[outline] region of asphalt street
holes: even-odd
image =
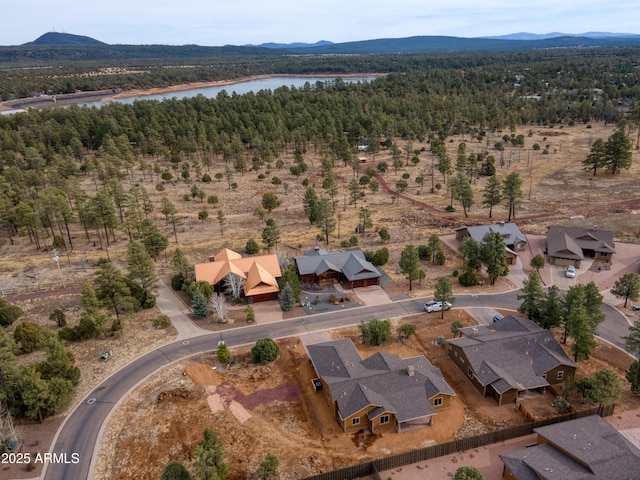
[[[49,480],[76,479],[88,479],[92,470],[98,438],[108,416],[119,400],[127,395],[130,390],[167,365],[192,355],[215,350],[219,340],[224,340],[229,347],[251,344],[261,338],[269,337],[278,338],[293,336],[305,333],[354,325],[373,319],[404,317],[424,312],[424,303],[428,298],[402,300],[387,304],[368,307],[360,307],[285,320],[266,324],[257,324],[175,341],[138,358],[106,379],[88,394],[83,401],[69,416],[59,431],[53,449],[53,453],[70,455],[77,452],[80,460],[77,464],[69,463],[49,464],[42,478]],[[517,299],[518,290],[494,295],[466,295],[457,297],[455,308],[516,309],[520,303]],[[600,325],[599,333],[602,338],[622,348],[624,344],[621,337],[628,334],[628,323],[624,316],[614,308],[606,304],[602,307],[607,319]],[[429,315],[439,316],[440,312]]]

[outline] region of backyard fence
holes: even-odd
[[[307,477],[305,480],[348,480],[365,477],[371,477],[375,480],[381,480],[379,472],[393,469],[439,457],[456,453],[532,434],[534,429],[553,424],[593,415],[608,416],[613,414],[616,405],[612,404],[588,409],[526,424],[486,433],[475,436],[435,445],[407,452],[378,459],[368,462],[343,468],[336,470]]]

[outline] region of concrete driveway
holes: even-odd
[[[572,278],[566,278],[566,267],[551,265],[549,266],[551,277],[551,283],[562,290],[568,290],[569,286],[573,286],[579,283],[589,283],[590,280],[586,280],[587,274],[593,263],[593,259],[584,259],[581,263],[581,267],[576,269],[576,277]]]

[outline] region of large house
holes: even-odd
[[[528,243],[525,235],[520,230],[516,224],[512,222],[500,222],[496,224],[487,225],[469,226],[463,225],[455,229],[457,241],[461,241],[467,237],[473,238],[477,243],[481,244],[485,235],[490,232],[497,232],[501,234],[506,244],[507,262],[510,266],[516,264],[518,253],[526,248]]]
[[[240,254],[228,249],[224,249],[211,258],[209,262],[194,265],[196,281],[207,281],[219,291],[224,289],[223,281],[230,275],[235,275],[241,278],[243,282],[243,291],[248,303],[266,301],[278,298],[279,287],[277,281],[282,275],[277,255],[273,254],[248,257],[243,258]]]
[[[312,381],[316,392],[322,392],[331,410],[345,432],[350,432],[368,428],[373,432],[393,430],[399,432],[414,427],[430,425],[434,415],[450,406],[454,392],[444,379],[439,369],[435,367],[422,355],[403,359],[397,355],[386,353],[377,353],[363,360],[350,339],[341,339],[307,346],[309,356],[318,377]]]
[[[534,429],[538,436],[537,443],[533,446],[499,455],[504,464],[503,478],[507,480],[630,480],[640,478],[640,451],[620,433],[598,415],[595,415]]]
[[[359,249],[352,249],[344,251],[329,252],[317,246],[294,258],[298,274],[303,282],[311,282],[323,284],[343,282],[351,288],[379,285],[382,275],[374,265],[365,259],[364,253]]]
[[[507,316],[489,326],[477,326],[460,329],[461,337],[447,340],[448,355],[483,396],[491,396],[501,405],[513,402],[528,391],[543,391],[547,385],[561,383],[573,377],[578,365],[570,359],[549,331],[540,327],[530,320],[514,316]]]
[[[550,265],[567,266],[572,265],[579,268],[582,261],[588,256],[596,261],[610,264],[615,250],[615,244],[612,231],[599,230],[596,226],[590,229],[558,226],[549,226],[546,243],[546,251]]]

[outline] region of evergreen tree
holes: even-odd
[[[446,277],[439,277],[436,282],[434,293],[434,301],[439,302],[444,302],[455,303],[455,297],[453,294],[452,285],[450,279]],[[441,318],[444,318],[445,307],[441,311]]]
[[[515,207],[519,204],[522,197],[522,180],[520,176],[517,172],[511,172],[503,181],[503,196],[507,204],[508,210],[508,221],[510,222],[515,216]]]
[[[284,288],[282,291],[281,303],[281,307],[283,311],[289,311],[293,309],[295,305],[296,301],[295,299],[295,295],[291,286],[289,283],[286,283]]]
[[[315,213],[316,225],[320,230],[327,246],[329,244],[329,240],[330,234],[334,232],[336,227],[335,214],[335,210],[332,202],[327,197],[320,197],[317,202],[315,208]]]
[[[176,248],[176,249],[172,258],[171,265],[175,272],[180,275],[185,279],[189,273],[189,272],[193,270],[193,267],[188,260],[180,248]]]
[[[640,393],[640,360],[635,360],[630,366],[626,373],[626,378],[629,382],[631,386],[631,392],[635,394]]]
[[[516,299],[523,300],[517,310],[520,313],[527,315],[528,318],[539,324],[542,314],[543,304],[545,296],[541,283],[539,275],[535,272],[531,272],[526,280],[524,280],[523,285],[521,289],[522,295],[518,295]]]
[[[261,463],[256,473],[259,480],[270,480],[275,478],[279,464],[279,460],[277,456],[269,452],[264,458]]]
[[[300,296],[302,292],[302,284],[298,275],[296,267],[294,263],[290,263],[278,281],[281,290],[283,290],[288,283],[293,292],[295,300],[295,302],[300,303]]]
[[[402,273],[406,275],[409,282],[409,289],[412,290],[412,281],[418,278],[418,273],[420,262],[418,251],[414,245],[408,245],[402,250],[399,262],[399,266]]]
[[[483,238],[481,245],[481,256],[483,264],[486,265],[487,271],[491,285],[495,285],[495,280],[500,276],[507,276],[509,271],[506,256],[506,246],[503,236],[498,232],[488,232]]]
[[[537,322],[542,328],[549,329],[558,326],[563,323],[564,307],[563,297],[561,295],[558,287],[552,284],[548,289],[548,290],[542,301],[540,316]]]
[[[249,239],[246,244],[245,247],[245,253],[249,255],[254,255],[260,252],[260,248],[257,242],[253,239]]]
[[[632,157],[631,143],[623,129],[618,130],[609,137],[605,145],[605,166],[608,172],[612,174],[617,174],[623,169],[628,169],[631,167]]]
[[[193,293],[192,304],[192,310],[195,318],[199,320],[206,318],[209,314],[208,303],[207,299],[200,289],[196,288]]]
[[[109,307],[115,314],[118,319],[121,312],[135,310],[137,307],[135,300],[131,295],[131,291],[124,276],[110,263],[104,261],[99,267],[94,277],[97,287],[95,291],[97,298],[103,305]]]
[[[160,480],[193,480],[191,475],[184,465],[176,461],[170,461],[166,466],[163,471],[161,475]]]
[[[145,246],[137,241],[129,243],[127,252],[128,278],[139,285],[142,290],[144,295],[144,299],[141,306],[144,308],[150,308],[154,306],[156,302],[156,298],[153,292],[158,286],[159,280],[155,270],[155,265]]]
[[[258,340],[251,350],[251,355],[252,363],[266,363],[271,362],[277,359],[280,353],[280,347],[272,338],[263,338]]]
[[[203,440],[196,444],[195,453],[196,460],[193,465],[199,480],[224,480],[228,472],[228,467],[224,459],[223,452],[223,445],[222,440],[216,432],[208,428],[203,431]]]
[[[216,356],[217,360],[221,363],[226,363],[230,360],[231,356],[229,349],[225,343],[222,343],[218,345],[216,352]]]
[[[611,293],[618,298],[624,298],[624,303],[623,308],[626,308],[629,299],[636,302],[640,297],[640,275],[632,272],[624,275],[622,277],[615,281],[614,285],[610,290]]]
[[[593,171],[594,177],[597,173],[597,170],[605,166],[606,164],[606,144],[602,139],[598,138],[594,142],[591,147],[590,153],[583,162],[584,170],[589,171]]]
[[[383,320],[374,319],[368,322],[361,322],[359,328],[362,338],[363,343],[369,345],[375,345],[375,346],[389,343],[392,338],[392,332],[391,323],[389,319]]]
[[[318,197],[314,188],[312,187],[308,187],[305,192],[303,199],[303,208],[306,215],[308,216],[310,224],[315,224],[317,220],[316,217],[316,204],[318,200]]]

